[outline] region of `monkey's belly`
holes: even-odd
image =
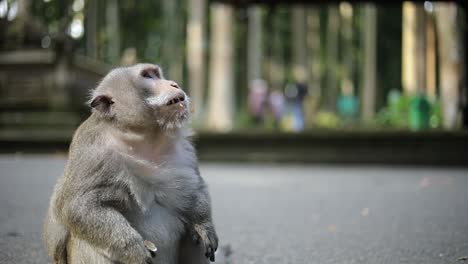
[[[151,208],[137,219],[135,219],[134,227],[139,231],[143,238],[154,243],[158,249],[155,259],[155,263],[166,263],[168,264],[177,263],[179,244],[184,231],[184,226],[180,219],[174,215],[166,208],[158,204],[154,203]]]

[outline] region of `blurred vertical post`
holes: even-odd
[[[20,46],[24,45],[24,41],[26,36],[25,33],[27,20],[30,18],[29,14],[30,4],[30,0],[18,0],[16,1],[17,11],[17,15],[13,22],[13,24],[12,28],[14,28],[15,33],[17,37],[17,42],[16,44]]]
[[[459,29],[457,25],[457,7],[455,3],[437,3],[435,7],[436,18],[436,22],[439,44],[439,60],[440,58],[439,74],[441,97],[443,112],[443,127],[447,129],[451,129],[455,128],[457,124],[459,105],[459,95],[458,91],[461,80],[460,69],[461,71],[461,45],[459,37]]]
[[[247,65],[248,83],[250,84],[252,80],[258,79],[262,78],[262,59],[263,55],[262,44],[262,17],[261,8],[257,6],[253,6],[248,8],[248,40],[247,59],[248,67]]]
[[[320,54],[321,50],[320,41],[320,15],[318,7],[314,6],[308,10],[307,17],[307,39],[308,59],[309,68],[310,72],[309,76],[311,81],[309,81],[311,94],[318,100],[321,94],[321,59]]]
[[[97,57],[97,10],[98,2],[93,0],[89,1],[86,1],[85,25],[86,43],[86,55],[91,58],[96,59]]]
[[[119,13],[118,0],[107,0],[106,13],[106,23],[107,45],[108,47],[107,54],[109,61],[113,64],[118,64],[120,60],[120,38]]]
[[[204,103],[205,69],[205,53],[204,46],[205,36],[204,32],[205,24],[205,14],[206,0],[189,0],[189,7],[188,11],[189,15],[187,27],[187,57],[188,77],[189,79],[188,86],[195,112],[193,116],[195,124],[201,122],[202,116],[204,112]]]
[[[436,54],[437,56],[436,50],[436,46],[435,21],[433,15],[427,15],[426,18],[426,73],[427,94],[431,99],[435,99],[437,95],[436,92]]]
[[[178,4],[182,5],[181,1],[175,0],[165,1],[161,1],[163,8],[164,30],[165,34],[164,35],[161,56],[162,65],[163,69],[166,69],[167,75],[170,79],[177,80],[177,82],[181,83],[183,79],[183,56],[184,52],[181,48],[183,43],[181,36],[181,32],[182,20],[178,13]]]
[[[292,49],[293,57],[293,76],[296,82],[305,83],[308,79],[307,63],[306,34],[306,12],[303,6],[296,5],[292,7],[292,27],[291,32],[292,30],[293,51]]]
[[[426,31],[425,16],[425,11],[422,5],[409,2],[403,2],[403,16],[402,57],[402,81],[403,89],[407,95],[423,94],[426,89],[426,63],[425,59],[426,51],[425,45],[426,41],[425,36]]]
[[[270,7],[267,18],[267,34],[271,34],[271,44],[268,48],[269,61],[268,66],[268,79],[272,88],[276,90],[282,90],[284,83],[285,79],[284,58],[283,36],[284,32],[283,27],[283,16],[284,12],[276,7]]]
[[[377,24],[377,11],[374,4],[366,3],[363,8],[364,24],[363,36],[364,50],[363,81],[361,105],[362,105],[361,111],[362,117],[364,121],[371,121],[375,114],[376,102],[376,76],[377,72],[376,67],[376,50],[377,30],[376,32]]]
[[[330,111],[334,111],[336,109],[336,105],[338,89],[338,45],[339,23],[339,13],[338,8],[335,4],[331,4],[328,8],[328,20],[326,38],[326,69],[326,85],[324,94],[323,99],[324,106],[326,110]]]
[[[306,99],[305,106],[305,112],[306,126],[313,123],[313,119],[321,96],[321,80],[322,74],[321,70],[320,41],[320,16],[319,7],[313,6],[307,10],[306,18],[307,28],[307,59],[309,67],[308,71],[309,81],[308,79],[309,95]]]
[[[461,4],[462,11],[460,17],[460,21],[465,21],[460,25],[463,29],[463,39],[461,43],[464,43],[463,46],[464,47],[463,52],[463,57],[462,61],[463,61],[461,68],[462,76],[460,96],[462,123],[463,128],[468,129],[468,52],[467,48],[468,40],[468,2],[464,0]]]
[[[234,86],[233,72],[233,11],[231,6],[217,3],[211,4],[211,46],[209,88],[209,113],[207,122],[207,126],[211,129],[218,131],[227,131],[233,128],[234,101],[233,84]]]
[[[341,79],[341,94],[347,96],[351,96],[354,94],[353,73],[354,64],[353,53],[353,9],[352,5],[348,2],[341,2],[339,6],[341,17],[342,24],[341,28],[342,42],[343,43],[342,48],[343,53],[342,58],[342,73],[343,75]]]

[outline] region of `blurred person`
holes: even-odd
[[[285,88],[285,95],[288,101],[288,106],[289,110],[292,120],[291,124],[290,129],[295,132],[300,132],[304,130],[305,123],[304,112],[304,100],[308,92],[308,88],[306,84],[297,82],[293,84],[288,84]]]
[[[248,109],[249,113],[252,118],[255,125],[261,124],[264,120],[267,101],[268,87],[265,81],[261,79],[252,80],[249,88],[248,101]]]
[[[285,108],[285,100],[284,96],[282,92],[277,90],[275,90],[270,93],[269,98],[269,105],[271,109],[273,115],[275,128],[279,128],[282,119],[284,114]]]

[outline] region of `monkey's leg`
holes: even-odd
[[[88,243],[92,246],[101,249],[105,249],[111,259],[125,263],[140,264],[153,262],[149,251],[145,248],[142,237],[130,224],[121,213],[110,205],[120,202],[112,199],[124,196],[115,194],[119,190],[110,189],[96,189],[76,197],[64,206],[65,214],[65,221],[70,228],[72,234]],[[108,199],[103,201],[103,197]]]
[[[205,256],[205,249],[202,243],[198,244],[195,244],[190,236],[191,235],[185,235],[181,240],[179,248],[179,259],[178,264],[207,264],[209,263],[209,259]]]
[[[52,257],[54,264],[66,264],[67,253],[66,249],[66,245],[69,238],[69,232],[67,228],[62,224],[58,220],[53,209],[55,207],[51,206],[48,211],[44,227],[44,238],[49,256]]]
[[[67,246],[67,250],[68,254],[66,264],[84,264],[88,263],[99,264],[116,264],[111,259],[105,256],[106,254],[88,243],[87,241],[80,239],[76,237],[72,237],[69,241]]]

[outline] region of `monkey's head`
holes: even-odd
[[[93,111],[100,119],[111,121],[120,127],[141,129],[150,128],[159,128],[165,130],[172,130],[181,128],[189,117],[189,98],[176,82],[164,79],[161,68],[159,66],[151,64],[138,64],[130,67],[118,68],[113,70],[107,75],[93,92],[90,102]]]

